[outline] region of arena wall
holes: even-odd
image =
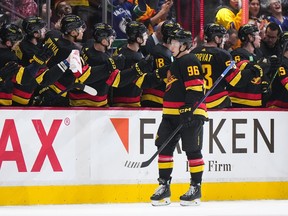
[[[95,203],[119,203],[150,202],[149,198],[156,188],[158,174],[156,158],[147,168],[128,168],[124,166],[126,161],[142,162],[147,160],[155,153],[156,149],[154,142],[158,126],[161,121],[161,109],[128,109],[108,108],[104,109],[78,108],[1,108],[0,127],[0,205],[68,204]],[[223,110],[209,111],[209,120],[204,127],[204,145],[203,150],[205,165],[205,170],[203,178],[203,201],[222,200],[288,199],[288,156],[287,134],[288,122],[287,110],[269,109],[227,109]],[[178,201],[180,195],[188,190],[189,174],[185,154],[181,149],[180,142],[174,157],[174,168],[171,188],[172,192],[172,201]]]

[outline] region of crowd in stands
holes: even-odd
[[[46,1],[22,0],[5,0],[0,3],[13,9],[8,11],[1,7],[0,52],[0,106],[47,106],[130,107],[162,107],[166,87],[171,77],[169,66],[177,57],[169,50],[171,33],[183,28],[182,23],[177,21],[175,9],[176,0],[157,1],[141,0],[108,0],[110,11],[108,23],[102,23],[101,10],[101,0],[59,0],[51,1],[51,14],[47,12]],[[214,0],[214,21],[205,24],[203,38],[199,36],[191,39],[191,50],[202,64],[207,90],[211,88],[212,84],[233,59],[237,64],[206,100],[208,108],[249,108],[269,107],[288,108],[288,48],[288,17],[287,10],[288,0],[249,0],[249,19],[247,23],[243,23],[241,0]],[[125,39],[125,43],[114,48],[115,39]],[[46,22],[48,13],[49,15],[50,27]],[[91,91],[92,87],[97,93]]]

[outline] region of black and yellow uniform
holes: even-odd
[[[54,55],[49,61],[47,65],[49,69],[56,65],[60,62],[68,58],[72,50],[76,50],[75,49],[80,51],[80,49],[75,43],[68,40],[60,36],[59,38],[55,38],[49,37],[46,38],[45,43],[46,44],[52,47],[54,47]],[[45,91],[41,90],[40,91],[43,97],[50,97],[48,98],[55,96],[62,91],[63,91],[68,88],[74,83],[76,79],[73,74],[71,70],[69,74],[69,72],[65,73],[56,81],[53,84],[49,85],[49,88],[45,88]],[[58,98],[53,101],[51,101],[47,104],[43,104],[41,105],[58,106],[69,106],[69,100],[67,96],[67,92],[60,97],[56,97]]]
[[[12,98],[13,84],[11,78],[4,81],[3,83],[1,79],[0,92],[0,105],[2,105],[7,106],[12,105]],[[18,60],[15,54],[8,48],[0,48],[0,68],[4,67],[6,63],[11,61],[18,62]]]
[[[107,77],[104,77],[104,79],[90,84],[88,85],[90,86],[97,90],[97,95],[93,96],[79,90],[74,90],[70,91],[69,95],[70,105],[73,106],[87,106],[100,107],[107,106],[108,102],[108,96],[109,86],[107,81],[106,83],[106,79],[110,76],[110,73],[107,69]],[[91,66],[101,65],[105,64],[108,60],[109,56],[109,54],[104,52],[98,51],[91,47],[92,48],[87,48],[83,49],[82,54],[81,54],[85,61],[86,62]],[[116,74],[111,74],[112,77]]]
[[[8,75],[2,83],[1,90],[1,105],[12,105],[13,88],[14,84],[29,85],[33,80],[35,75],[38,71],[40,67],[38,63],[34,61],[34,62],[25,67],[19,65],[14,72]],[[1,27],[0,34],[1,41],[0,64],[0,69],[4,66],[9,62],[14,62],[18,64],[18,59],[14,51],[12,51],[12,47],[16,46],[17,42],[19,42],[23,37],[22,30],[16,25],[12,24],[8,24]],[[11,47],[8,47],[6,41],[10,41]],[[40,59],[36,59],[39,61],[40,63]]]
[[[196,48],[192,51],[196,56],[201,63],[204,75],[206,88],[209,89],[213,86],[214,82],[230,64],[232,57],[228,52],[222,49],[215,47],[207,47],[203,46]],[[228,95],[228,92],[226,88],[228,84],[234,86],[240,81],[241,77],[238,73],[240,71],[237,69],[232,69],[219,84],[215,88],[211,93],[206,99],[206,104],[207,108],[223,108],[231,106],[231,101]]]
[[[141,106],[144,107],[162,107],[163,105],[163,97],[165,92],[166,84],[164,80],[161,82],[154,88],[149,88],[143,89],[141,100]],[[171,64],[173,57],[171,52],[168,48],[163,45],[159,43],[152,49],[151,54],[154,58],[155,69],[158,69]]]
[[[30,42],[29,38],[25,37],[20,43],[17,51],[16,54],[19,60],[19,62],[22,66],[26,66],[30,65],[34,55],[40,52],[43,48],[42,43],[39,43],[36,45]],[[35,80],[31,80],[31,83],[27,85],[22,85],[15,83],[14,82],[13,97],[13,105],[28,105],[31,98],[34,92],[37,87],[37,83]]]
[[[284,57],[283,57],[281,66],[278,70],[278,72],[272,84],[272,92],[271,96],[268,101],[266,106],[270,108],[283,108],[287,109],[288,107],[288,58]]]
[[[157,138],[155,142],[156,146],[160,147],[169,135],[176,129],[180,122],[179,115],[179,109],[184,106],[194,107],[192,106],[203,97],[205,89],[204,84],[204,78],[201,65],[197,58],[192,53],[175,60],[172,64],[170,68],[166,90],[163,103],[163,118],[157,132]],[[181,130],[160,153],[158,161],[159,173],[159,177],[168,180],[172,172],[173,166],[173,153],[180,137],[182,141],[182,149],[187,152],[192,152],[190,153],[196,157],[192,159],[202,158],[201,150],[202,148],[202,125],[199,125],[195,128],[186,128]],[[205,103],[202,103],[194,112],[193,114],[205,120],[208,118],[207,110]],[[201,180],[194,176],[194,181],[199,183]],[[203,167],[204,163],[198,168]]]
[[[262,84],[262,80],[263,78],[258,76],[254,76],[250,79],[252,80],[247,80],[247,84],[243,86],[231,87],[230,85],[228,88],[230,98],[232,102],[232,106],[235,107],[262,107],[262,95],[263,91]],[[237,49],[231,52],[231,54],[233,57],[236,63],[246,60],[247,60],[252,64],[256,64],[259,59],[256,55],[249,52],[245,49],[241,48],[237,48]],[[252,70],[250,74],[253,74]]]
[[[159,126],[155,143],[158,149],[161,147],[166,140],[172,133],[176,133],[159,154],[158,159],[159,187],[151,197],[152,205],[166,205],[170,204],[170,198],[171,194],[170,189],[173,167],[173,156],[177,143],[181,138],[182,144],[182,149],[186,154],[187,159],[189,163],[190,179],[190,186],[188,192],[180,197],[180,205],[189,205],[198,202],[201,197],[201,189],[202,177],[204,170],[204,162],[202,153],[203,135],[203,127],[204,121],[208,120],[206,104],[202,101],[205,93],[205,89],[204,76],[201,64],[195,55],[189,51],[192,45],[191,32],[182,30],[179,30],[171,35],[171,50],[176,58],[170,67],[167,73],[167,82],[166,89],[163,100],[163,111],[162,120]],[[182,127],[180,130],[175,132],[179,127],[180,123]],[[197,104],[198,106],[194,108]]]
[[[45,42],[45,44],[51,47],[54,51],[55,56],[50,59],[48,63],[49,70],[44,71],[40,71],[36,78],[37,83],[43,87],[40,91],[41,96],[44,97],[44,102],[42,105],[55,106],[69,106],[70,102],[67,96],[67,92],[61,97],[56,97],[56,95],[65,90],[69,88],[75,83],[90,84],[108,78],[110,73],[112,72],[113,76],[112,80],[118,80],[118,70],[110,71],[109,62],[106,62],[106,64],[91,67],[82,60],[82,74],[76,75],[68,68],[62,67],[62,73],[58,70],[57,76],[53,80],[51,76],[47,72],[64,60],[70,55],[71,51],[78,48],[74,43],[61,37],[59,38],[48,38]],[[45,77],[49,77],[46,81]],[[48,87],[44,87],[46,85],[50,85]],[[45,100],[46,96],[48,100]],[[55,98],[52,101],[51,98]]]
[[[143,79],[139,77],[133,83],[129,84],[126,86],[118,88],[113,88],[113,93],[112,106],[129,107],[140,107],[140,104],[142,89],[138,86],[142,84],[143,80]],[[135,63],[139,62],[144,57],[142,53],[140,51],[136,52],[128,48],[126,44],[122,47],[116,50],[114,55],[118,55],[122,54],[125,58],[125,64],[124,69],[128,69],[132,67]]]

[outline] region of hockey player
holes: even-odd
[[[275,80],[273,76],[272,75],[272,80],[269,82],[272,82],[272,93],[266,106],[270,108],[282,108],[287,109],[288,107],[288,32],[285,32],[281,34],[280,39],[280,43],[282,47],[283,51],[283,57],[281,56],[278,58],[282,59],[280,67],[276,69],[276,74],[272,74],[275,76]]]
[[[208,117],[205,103],[200,104],[192,114],[193,105],[203,97],[205,90],[203,71],[200,63],[194,54],[190,53],[190,49],[192,45],[192,37],[190,31],[179,30],[174,32],[170,37],[170,49],[176,59],[172,64],[168,72],[168,81],[163,103],[163,117],[157,132],[157,138],[155,142],[158,149],[171,133],[182,123],[183,127],[169,143],[160,153],[158,157],[159,180],[159,186],[155,192],[150,198],[153,206],[166,205],[170,204],[170,198],[171,194],[170,190],[171,178],[173,167],[173,153],[180,137],[182,141],[182,148],[186,155],[189,162],[190,175],[191,177],[189,190],[184,195],[180,196],[180,204],[185,206],[188,205],[196,205],[200,204],[202,175],[204,170],[204,162],[202,154],[203,126]]]
[[[15,53],[16,48],[19,44],[23,38],[23,34],[21,28],[14,24],[6,24],[1,27],[0,34],[1,43],[0,46],[0,68],[4,67],[7,64],[11,66],[11,62],[14,62],[14,65],[17,65],[13,70],[9,71],[9,73],[5,73],[0,75],[2,82],[2,92],[0,100],[0,105],[12,105],[12,94],[13,86],[12,79],[14,83],[24,85],[29,85],[34,78],[35,75],[38,71],[41,65],[43,65],[51,56],[51,52],[48,50],[44,50],[45,52],[38,53],[38,54],[33,56],[31,64],[25,67],[18,65],[18,59]]]
[[[126,31],[128,44],[121,47],[116,50],[114,54],[122,54],[125,58],[125,65],[124,69],[131,68],[134,64],[138,62],[145,57],[143,55],[140,51],[140,47],[145,45],[148,37],[147,30],[144,24],[136,21],[130,21],[126,27]],[[130,84],[120,88],[113,88],[112,106],[136,107],[140,107],[140,99],[142,91],[141,87],[143,83],[143,75],[140,79],[140,77]],[[149,69],[148,67],[146,71],[147,72],[153,71],[152,65]]]
[[[110,25],[103,23],[97,23],[94,27],[93,36],[94,40],[94,44],[90,47],[90,46],[83,49],[81,54],[84,60],[91,66],[102,65],[106,63],[111,56],[110,55],[109,50],[116,36],[115,32]],[[108,105],[108,93],[110,85],[106,82],[106,78],[90,84],[91,87],[95,88],[98,92],[96,96],[92,96],[82,91],[78,90],[74,90],[70,91],[69,96],[71,106],[89,106],[104,107]],[[107,77],[112,76],[117,74],[115,73],[110,74],[107,70]]]
[[[230,86],[228,87],[230,99],[231,99],[233,107],[263,107],[266,100],[264,91],[267,91],[268,78],[265,74],[265,64],[269,71],[269,66],[261,61],[258,63],[260,57],[255,54],[256,49],[260,47],[261,38],[259,34],[259,30],[257,26],[249,24],[247,24],[240,27],[238,34],[238,36],[241,41],[241,47],[231,52],[231,53],[236,63],[243,61],[249,62],[249,67],[251,68],[251,72],[254,76],[249,80],[245,86]]]
[[[210,89],[214,82],[222,73],[230,63],[232,59],[231,54],[222,48],[225,40],[226,31],[224,27],[218,24],[211,23],[206,25],[204,31],[206,43],[203,46],[195,48],[192,52],[195,54],[200,61],[202,65],[203,72],[205,75],[205,84],[207,89]],[[246,85],[246,81],[247,82],[252,79],[253,75],[249,70],[241,71],[236,67],[229,71],[229,72],[225,77],[215,88],[211,94],[207,97],[206,102],[207,108],[220,108],[231,107],[231,101],[228,95],[227,86],[239,86]],[[241,61],[238,66],[242,64]]]
[[[60,97],[56,97],[59,93],[68,89],[72,87],[76,83],[80,83],[89,84],[102,79],[107,76],[107,71],[112,72],[117,68],[117,62],[111,61],[107,61],[105,65],[95,67],[91,67],[83,62],[83,66],[79,63],[77,68],[71,69],[69,62],[65,61],[73,50],[78,50],[80,53],[81,47],[77,42],[81,41],[85,27],[85,23],[76,15],[71,14],[63,17],[61,21],[61,31],[63,35],[58,38],[53,37],[46,37],[45,43],[54,50],[54,56],[49,61],[47,65],[50,68],[58,64],[59,62],[64,61],[65,64],[63,69],[68,69],[68,72],[63,73],[63,75],[55,82],[53,84],[43,88],[39,91],[41,99],[41,104],[51,106],[69,106],[69,99],[67,96],[67,92]],[[50,98],[54,98],[53,100]]]
[[[168,43],[168,39],[170,35],[171,35],[173,31],[181,28],[179,24],[171,20],[167,20],[162,24],[161,28],[162,38],[163,43],[159,43],[152,48],[151,53],[151,54],[154,58],[154,69],[161,68],[165,66],[169,66],[173,61],[173,56],[170,50],[169,49],[170,44]],[[163,98],[166,86],[166,79],[154,88],[143,89],[141,100],[141,106],[144,107],[162,107],[163,105]]]
[[[43,52],[43,40],[45,36],[46,30],[46,25],[45,21],[41,18],[36,16],[32,16],[24,19],[22,23],[22,28],[26,34],[24,38],[20,43],[18,49],[16,50],[16,54],[19,60],[19,63],[23,66],[28,66],[33,60],[33,55]],[[37,87],[37,83],[34,79],[30,84],[26,85],[22,85],[14,83],[13,95],[12,100],[13,98],[13,105],[28,105],[34,91]]]
[[[257,26],[252,24],[247,24],[242,26],[241,26],[238,32],[238,37],[241,41],[241,47],[240,47],[235,50],[231,52],[231,54],[236,63],[237,63],[243,60],[248,60],[255,63],[262,57],[258,55],[257,56],[256,49],[260,48],[261,38],[259,34],[260,32]]]

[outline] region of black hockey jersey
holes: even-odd
[[[143,89],[141,100],[141,106],[144,107],[162,107],[163,105],[163,98],[165,91],[166,85],[165,80],[163,80],[154,88],[147,88]],[[172,63],[173,57],[171,52],[168,48],[161,44],[158,44],[152,48],[151,53],[151,54],[154,58],[154,69],[160,68],[164,66],[169,65]]]
[[[288,59],[285,57],[283,57],[281,66],[278,70],[278,73],[274,80],[272,84],[272,93],[270,98],[268,101],[266,106],[270,108],[283,108],[287,109],[288,107]]]
[[[261,107],[262,105],[262,79],[263,78],[254,76],[252,71],[250,72],[253,77],[249,80],[247,80],[247,84],[243,86],[239,87],[240,86],[229,86],[228,89],[230,98],[232,102],[232,106],[235,107]],[[243,61],[243,60],[247,60],[251,63],[256,63],[257,58],[256,55],[250,53],[245,49],[241,48],[237,48],[237,49],[231,52],[232,55],[236,63]]]
[[[193,107],[204,95],[205,90],[204,77],[203,71],[200,63],[193,53],[191,53],[176,59],[172,64],[168,73],[166,89],[164,96],[163,105],[163,117],[174,116],[179,116],[179,108],[183,106],[188,106]],[[199,107],[194,111],[194,115],[198,115],[203,116],[204,120],[208,118],[207,110],[205,103],[201,103]]]

